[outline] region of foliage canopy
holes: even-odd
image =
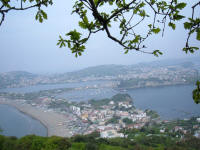
[[[33,135],[29,135],[18,139],[15,137],[8,137],[0,135],[0,149],[3,150],[133,150],[131,149],[138,150],[174,150],[189,150],[187,149],[194,150],[199,150],[200,140],[194,137],[190,136],[186,137],[184,140],[180,140],[180,141],[172,137],[158,136],[138,136],[133,140],[132,134],[140,132],[141,131],[135,131],[135,129],[129,131],[130,137],[126,138],[117,138],[109,139],[101,138],[97,138],[94,136],[88,135],[82,136],[84,135],[79,135],[71,138],[55,137],[57,136],[47,137],[42,137]]]

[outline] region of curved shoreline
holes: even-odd
[[[67,119],[67,117],[63,115],[56,112],[46,112],[40,108],[32,107],[31,105],[27,104],[22,104],[18,102],[14,101],[7,100],[5,101],[0,101],[0,104],[3,104],[8,105],[15,108],[22,113],[29,116],[30,117],[34,119],[39,121],[45,127],[47,131],[47,136],[55,136],[68,137],[72,136],[69,134],[69,130],[62,124],[61,123],[65,122]]]
[[[31,114],[29,114],[26,112],[22,110],[18,107],[16,105],[5,103],[1,103],[0,101],[0,105],[6,105],[14,108],[21,113],[33,119],[34,120],[38,121],[45,127],[46,131],[46,137],[47,137],[49,132],[48,129],[47,125],[42,122],[42,121],[35,117]]]

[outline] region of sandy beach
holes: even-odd
[[[66,128],[67,127],[63,124],[69,121],[67,116],[64,115],[53,111],[47,111],[40,108],[37,108],[32,106],[28,104],[21,103],[17,101],[1,99],[0,97],[0,104],[6,104],[16,108],[20,111],[30,116],[35,119],[39,120],[47,129],[48,133],[48,136],[54,136],[69,137],[71,136],[70,131]]]

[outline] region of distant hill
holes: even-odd
[[[118,74],[124,74],[129,68],[128,66],[122,65],[101,65],[99,66],[89,67],[78,71],[70,72],[62,74],[60,75],[63,76],[68,76],[79,77],[90,76],[92,75],[96,77],[107,76],[112,76]]]
[[[83,81],[100,80],[129,80],[134,77],[133,76],[137,74],[140,78],[140,75],[142,72],[144,77],[144,71],[149,72],[156,68],[163,67],[168,67],[168,69],[172,66],[177,66],[191,70],[191,69],[200,71],[200,63],[199,58],[194,57],[196,58],[183,59],[173,60],[153,61],[155,62],[142,63],[131,65],[102,65],[98,66],[90,67],[77,71],[63,73],[61,74],[44,76],[38,75],[23,71],[15,71],[11,72],[3,73],[0,74],[0,88],[17,87],[27,86],[39,84],[47,84],[75,82]],[[171,70],[174,68],[170,68]]]
[[[23,71],[10,71],[12,72],[2,73],[5,75],[15,78],[32,78],[37,76],[38,75],[29,72]]]
[[[37,75],[27,72],[23,71],[13,71],[11,72],[1,73],[0,76],[0,88],[6,88],[11,86],[11,87],[15,85],[24,84],[27,82],[29,82],[33,80],[33,79],[37,77]]]

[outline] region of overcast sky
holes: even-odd
[[[13,11],[8,13],[3,24],[0,28],[0,72],[5,72],[17,70],[22,70],[37,73],[54,73],[70,71],[84,68],[89,66],[93,66],[107,64],[134,64],[140,62],[168,59],[190,57],[195,56],[199,57],[200,51],[199,51],[192,55],[191,54],[187,55],[182,51],[181,51],[185,44],[187,32],[183,29],[183,25],[179,24],[176,31],[172,31],[166,28],[164,39],[161,35],[155,36],[152,40],[148,41],[147,45],[149,49],[158,49],[163,50],[164,55],[158,58],[154,56],[133,51],[131,51],[127,54],[124,54],[123,48],[116,43],[107,38],[105,33],[99,33],[91,38],[86,46],[86,50],[81,57],[75,58],[74,56],[68,48],[59,49],[56,45],[59,35],[63,35],[72,29],[77,28],[78,16],[76,15],[71,15],[71,12],[74,0],[64,1],[59,0],[54,2],[54,5],[45,9],[48,14],[48,20],[41,24],[35,21],[35,9],[24,11]],[[197,42],[193,37],[192,41],[196,46],[200,46],[200,42]],[[191,14],[191,9],[186,9],[185,14]],[[141,33],[143,30],[141,27]]]

